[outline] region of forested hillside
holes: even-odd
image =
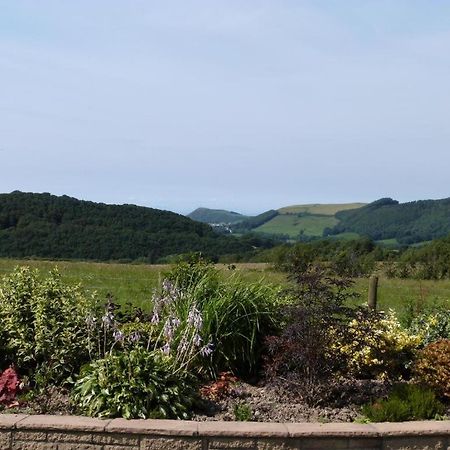
[[[187,217],[200,222],[212,224],[231,224],[241,222],[249,217],[236,212],[218,209],[214,209],[204,208],[200,207],[195,210],[187,215]]]
[[[367,236],[375,240],[395,239],[401,244],[407,245],[419,242],[427,241],[450,234],[450,198],[439,200],[423,200],[399,204],[399,202],[389,198],[384,198],[357,209],[337,212],[336,217],[340,222],[333,227],[325,230],[324,235],[333,235],[346,232],[352,232]]]
[[[150,262],[160,261],[163,257],[195,251],[200,251],[211,257],[252,251],[262,242],[252,237],[238,239],[234,237],[216,234],[209,226],[171,212],[132,205],[110,205],[79,200],[66,196],[15,192],[8,194],[0,194],[0,257],[28,257],[109,260],[135,260],[140,259]]]

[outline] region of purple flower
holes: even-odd
[[[133,331],[129,336],[128,338],[131,343],[135,343],[139,341],[141,337],[140,333],[137,331]]]
[[[112,326],[114,322],[114,316],[112,312],[108,312],[102,317],[102,321],[105,327],[108,328]]]
[[[154,311],[151,319],[151,323],[154,324],[158,324],[160,322],[160,318],[158,313],[155,309]]]
[[[166,343],[161,349],[162,352],[167,355],[170,354],[170,347],[169,343]]]
[[[164,337],[170,341],[171,341],[173,337],[174,329],[171,322],[170,318],[168,318],[165,323],[164,325],[163,332]]]
[[[188,343],[186,337],[183,337],[180,341],[179,346],[178,344],[177,351],[178,353],[182,353],[186,351],[188,346]]]
[[[197,347],[199,347],[201,345],[202,339],[199,334],[195,334],[193,340],[194,345]]]
[[[195,305],[191,308],[191,309],[188,314],[188,323],[193,326],[197,329],[201,329],[203,324],[203,320],[200,312]]]
[[[125,336],[124,336],[123,332],[119,330],[115,330],[113,333],[113,337],[116,342],[121,342],[123,341]]]
[[[203,346],[200,350],[200,354],[205,357],[206,357],[212,354],[213,350],[213,346],[212,342],[209,342],[207,345]]]

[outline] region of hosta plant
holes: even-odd
[[[160,350],[154,351],[148,351],[142,348],[137,348],[130,351],[108,355],[103,359],[95,361],[84,367],[72,390],[72,400],[80,412],[95,417],[156,418],[185,419],[189,417],[190,409],[195,398],[195,380],[186,372],[174,373],[172,358],[163,354]]]

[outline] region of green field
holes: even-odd
[[[304,213],[313,214],[334,216],[338,212],[343,210],[347,210],[359,208],[365,205],[365,203],[347,203],[343,204],[316,204],[294,205],[289,206],[278,209],[278,212],[281,214],[294,213],[292,214]]]
[[[279,215],[251,231],[262,232],[270,234],[280,234],[287,235],[293,239],[298,238],[300,234],[311,237],[321,237],[325,228],[330,228],[334,226],[338,223],[338,219],[336,219],[335,214],[340,211],[358,208],[365,205],[362,203],[350,203],[346,204],[318,204],[296,205],[289,206],[278,209]]]
[[[288,235],[292,238],[297,238],[302,231],[305,236],[322,236],[324,228],[336,225],[338,221],[334,216],[316,215],[310,215],[299,217],[295,214],[283,214],[275,217],[268,222],[254,229],[253,231],[274,234],[284,234]]]
[[[97,291],[100,298],[105,298],[109,292],[119,304],[129,302],[148,311],[153,288],[157,286],[168,266],[162,265],[142,265],[72,262],[38,261],[32,260],[26,261],[7,259],[0,259],[0,275],[7,275],[16,265],[25,265],[47,271],[57,266],[64,280],[70,283],[81,283],[85,289]],[[380,278],[379,287],[379,307],[384,310],[392,308],[402,315],[409,304],[420,310],[423,306],[437,303],[450,305],[450,280],[430,281]],[[218,265],[224,276],[229,276],[237,271],[243,278],[252,281],[258,281],[287,286],[286,275],[272,270],[268,264],[258,263],[247,263],[245,264],[236,264],[236,270],[230,270],[227,265]],[[362,303],[366,301],[368,288],[368,279],[357,279],[355,285],[355,289],[361,296],[355,303]]]

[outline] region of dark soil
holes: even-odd
[[[361,381],[341,381],[335,386],[329,385],[327,389],[326,402],[313,405],[302,400],[290,382],[279,381],[275,384],[256,386],[239,381],[232,384],[225,397],[212,400],[204,398],[194,416],[193,420],[204,421],[210,420],[223,421],[230,421],[238,419],[235,412],[237,405],[243,405],[248,412],[252,421],[269,422],[352,422],[360,416],[361,405],[386,394],[389,388],[388,384],[378,381],[367,380]]]

